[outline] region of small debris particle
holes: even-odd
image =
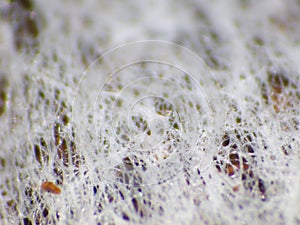
[[[43,191],[47,191],[54,194],[59,194],[61,193],[61,189],[54,184],[55,183],[48,181],[46,181],[42,183],[41,188]]]
[[[237,185],[233,187],[233,191],[236,192],[240,191],[239,190],[239,185]]]

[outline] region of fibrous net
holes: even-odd
[[[232,224],[300,224],[300,115],[300,2],[295,0],[268,0],[263,2],[246,0],[214,1],[195,0],[181,1],[104,1],[90,0],[65,1],[1,0],[0,6],[0,224]],[[46,181],[61,189],[60,193],[43,188]]]

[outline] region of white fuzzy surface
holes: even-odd
[[[263,1],[239,0],[184,0],[147,1],[125,0],[121,1],[87,0],[43,1],[33,0],[9,2],[0,0],[0,224],[209,224],[300,224],[300,62],[300,3],[296,0],[267,0]],[[53,181],[62,191],[58,195],[40,190],[43,181]],[[123,161],[127,156],[134,162],[133,169]],[[237,155],[238,161],[231,160]],[[122,175],[127,177],[120,181]]]

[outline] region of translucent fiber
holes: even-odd
[[[236,0],[195,1],[106,1],[102,0],[50,1],[21,0],[17,1],[0,1],[0,224],[166,224],[300,224],[300,25],[300,3],[295,0],[240,1]]]

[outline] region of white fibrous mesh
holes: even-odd
[[[73,1],[1,0],[0,5],[0,211],[0,224],[96,224],[281,224],[300,224],[300,4],[298,0],[256,2],[247,0],[215,1],[198,0],[178,1],[99,1],[95,0]]]

